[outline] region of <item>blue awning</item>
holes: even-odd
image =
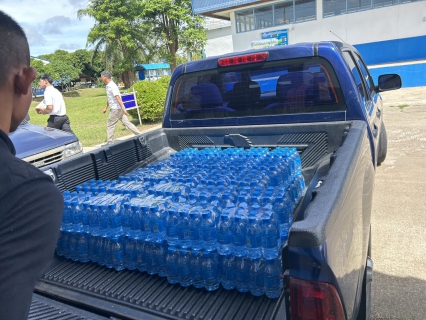
[[[191,0],[192,8],[194,14],[199,14],[213,12],[234,7],[257,2],[260,2],[260,0]]]
[[[170,69],[170,65],[166,63],[154,63],[150,64],[139,64],[135,65],[135,69],[136,71],[153,70],[166,69]]]

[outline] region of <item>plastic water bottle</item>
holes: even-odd
[[[290,205],[288,199],[283,197],[284,196],[277,196],[274,201],[273,210],[277,213],[279,226],[279,232],[281,240],[281,242],[285,242],[288,236],[289,226],[290,226],[289,221],[291,216]]]
[[[249,216],[248,221],[246,237],[246,244],[247,256],[252,259],[259,258],[260,258],[262,254],[261,251],[261,229],[257,222],[257,220],[255,216]]]
[[[139,272],[144,272],[146,271],[146,266],[147,264],[145,256],[145,247],[147,242],[141,239],[136,239],[136,245],[135,249],[136,253],[136,259],[137,263],[136,266]]]
[[[243,257],[236,257],[236,287],[239,292],[248,292],[250,288],[250,259],[245,256],[241,256]]]
[[[217,262],[214,257],[214,255],[212,251],[203,250],[202,271],[203,276],[204,286],[208,291],[212,291],[218,289],[219,285],[219,281],[218,272]]]
[[[267,259],[272,259],[277,257],[278,253],[279,235],[277,227],[271,222],[271,217],[267,216],[262,216],[262,223],[261,227],[262,233],[261,240],[262,238],[262,250],[263,256]]]
[[[277,265],[279,263],[279,259],[265,259],[264,282],[264,290],[266,295],[270,298],[277,298],[281,295],[282,287],[283,287],[282,280],[280,276],[280,271]]]
[[[150,208],[150,225],[151,235],[153,240],[164,240],[166,236],[165,229],[165,222],[161,216],[159,209],[157,205],[152,205]]]
[[[125,269],[125,258],[124,243],[124,239],[122,235],[116,234],[118,235],[114,235],[110,238],[111,252],[111,265],[115,270],[120,271],[124,269]]]
[[[125,254],[124,259],[125,267],[129,270],[135,270],[137,267],[136,245],[136,241],[140,239],[136,236],[131,235],[133,236],[128,235],[125,239],[124,242],[124,250]]]
[[[177,211],[173,208],[169,208],[168,215],[166,219],[166,236],[167,242],[168,244],[173,246],[177,244],[178,244],[178,223],[179,219]]]
[[[213,218],[211,212],[206,210],[202,212],[201,228],[203,237],[202,239],[203,241],[204,249],[211,251],[216,250],[217,244],[217,231],[214,216]]]
[[[62,224],[60,230],[60,236],[58,242],[56,251],[59,256],[64,256],[68,259],[70,256],[70,250],[69,245],[70,235],[72,231],[72,224],[70,211],[71,207],[71,200],[64,200],[64,207],[62,219]],[[70,192],[64,194],[64,198],[66,197],[70,198]]]
[[[264,294],[264,264],[263,259],[259,258],[254,258],[256,259],[251,259],[250,266],[250,291],[252,295],[256,296],[260,296]]]
[[[236,258],[232,254],[228,254],[228,255],[223,256],[221,272],[221,281],[222,285],[225,289],[230,290],[234,289],[236,285]]]
[[[99,232],[98,241],[96,245],[96,249],[98,256],[98,264],[102,266],[106,265],[107,257],[109,257],[108,250],[108,243],[107,243],[109,239],[108,234],[108,221],[107,206],[103,204],[98,207]]]
[[[235,256],[240,257],[244,256],[246,253],[246,227],[241,215],[240,214],[236,214],[234,218],[234,220],[231,226],[232,230],[232,241],[233,251],[235,255]]]
[[[148,274],[153,275],[157,273],[157,268],[155,254],[156,254],[156,250],[155,243],[152,241],[147,241],[145,244],[145,252],[146,266],[146,270]]]
[[[204,283],[202,269],[202,255],[200,250],[196,250],[192,249],[191,252],[190,263],[192,279],[192,283],[195,288],[202,288],[204,287]]]
[[[140,223],[141,237],[148,240],[152,239],[151,227],[150,222],[150,208],[147,204],[143,204],[140,206],[140,210],[138,213],[138,217],[140,221]]]
[[[70,258],[74,261],[78,261],[78,257],[79,255],[78,251],[79,235],[82,231],[81,214],[79,205],[77,200],[73,200],[71,203],[71,208],[69,208],[72,221],[72,228],[70,234],[69,242],[70,254]]]
[[[218,253],[222,255],[227,255],[232,253],[232,235],[231,222],[227,214],[221,214],[219,223],[217,227],[217,235],[218,249]]]
[[[190,263],[191,259],[190,253],[187,249],[181,248],[180,247],[179,254],[178,262],[179,268],[179,276],[180,285],[184,287],[188,287],[192,284],[191,267]]]
[[[182,248],[188,248],[190,245],[190,238],[189,221],[188,212],[185,210],[180,209],[182,210],[179,210],[178,229],[178,245]]]
[[[167,274],[167,279],[169,283],[174,284],[179,283],[179,266],[178,262],[179,256],[179,249],[178,249],[174,246],[169,246],[167,255],[166,260],[167,265],[168,269]]]
[[[120,203],[110,203],[108,206],[108,219],[109,231],[112,236],[118,235],[122,235],[123,234],[122,225],[122,221]]]
[[[156,267],[157,274],[162,277],[165,277],[167,274],[167,264],[166,260],[167,252],[167,242],[164,240],[156,240],[154,243],[154,256]]]
[[[189,212],[189,227],[190,245],[192,249],[197,250],[202,249],[203,247],[202,237],[201,222],[201,215],[199,211],[199,208],[195,207]]]

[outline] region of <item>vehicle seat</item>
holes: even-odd
[[[219,89],[215,84],[209,83],[201,83],[192,87],[190,90],[192,95],[200,97],[199,104],[200,109],[208,108],[212,108],[216,107],[223,106],[223,99]]]
[[[276,94],[277,102],[270,104],[263,109],[267,109],[283,107],[299,107],[312,106],[314,102],[310,100],[313,95],[313,86],[310,81],[314,78],[312,74],[308,73],[300,72],[295,72],[282,75],[278,78],[276,89]]]
[[[254,81],[247,82],[238,82],[233,85],[233,89],[230,95],[230,100],[227,106],[228,107],[238,111],[242,110],[255,109],[259,101],[261,93],[260,87],[258,83]]]

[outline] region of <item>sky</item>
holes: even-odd
[[[91,18],[83,17],[80,21],[77,17],[77,10],[87,6],[87,0],[0,0],[0,9],[18,22],[25,31],[30,47],[30,52],[31,56],[37,56],[52,53],[59,48],[71,52],[80,49],[86,48],[87,36],[94,22]]]

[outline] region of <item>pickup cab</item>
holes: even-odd
[[[115,271],[91,262],[84,263],[72,261],[56,256],[37,283],[36,291],[45,297],[102,315],[130,319],[368,319],[370,312],[370,295],[373,265],[371,254],[371,213],[376,167],[385,159],[387,145],[381,91],[401,88],[399,75],[381,75],[375,84],[360,54],[350,45],[338,42],[318,42],[266,48],[195,61],[178,66],[172,74],[165,103],[162,128],[135,137],[47,167],[59,189],[73,191],[76,186],[93,179],[112,180],[189,148],[245,148],[260,147],[272,150],[279,147],[296,148],[301,158],[306,191],[293,212],[293,222],[281,251],[283,288],[281,295],[275,299],[220,288],[212,292],[202,289],[172,285],[163,277],[130,270]]]

